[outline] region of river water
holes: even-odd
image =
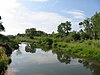
[[[16,50],[12,53],[11,58],[12,62],[11,63],[8,67],[7,71],[6,71],[5,75],[100,75],[100,65],[99,67],[96,63],[95,65],[94,62],[85,60],[85,59],[74,58],[70,57],[66,54],[65,54],[61,51],[55,52],[51,50],[47,50],[47,51],[40,48],[34,48],[36,49],[32,52],[27,52],[25,49],[26,45],[27,44],[23,43],[18,46],[20,46],[18,50]]]

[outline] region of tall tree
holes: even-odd
[[[100,36],[100,12],[95,12],[97,13],[93,16],[91,18],[92,23],[93,27],[93,35],[95,39],[97,37]]]
[[[69,35],[68,34],[71,29],[71,22],[66,21],[65,23],[61,23],[58,27],[58,31],[57,29],[58,33],[65,35]]]
[[[89,34],[90,39],[91,37],[95,39],[98,38],[99,34],[100,36],[100,12],[97,13],[96,11],[96,14],[90,18],[85,19],[84,21],[79,23],[79,25],[84,27],[84,31],[88,36]]]
[[[2,26],[2,22],[0,22],[0,31],[4,31],[5,29],[3,25]],[[0,21],[2,19],[0,15]]]
[[[91,19],[89,18],[85,19],[84,21],[79,23],[79,25],[84,27],[84,31],[83,29],[84,33],[83,31],[82,35],[83,33],[89,35],[90,38],[92,35],[92,26],[93,28],[91,21]]]

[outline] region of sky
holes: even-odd
[[[0,32],[6,35],[16,35],[18,33],[25,33],[25,29],[30,28],[37,28],[35,29],[40,30],[48,33],[57,32],[57,27],[60,23],[68,21],[71,21],[72,26],[72,30],[76,30],[77,32],[79,29],[79,25],[77,24],[87,18],[89,18],[95,14],[95,12],[100,12],[100,0],[0,0],[0,16],[2,17],[2,21],[5,28],[5,32]]]

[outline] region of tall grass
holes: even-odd
[[[5,48],[1,47],[0,48],[0,70],[1,70],[7,67],[7,66],[9,62],[9,58],[5,53]]]

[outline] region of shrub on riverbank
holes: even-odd
[[[53,40],[49,37],[42,37],[39,39],[39,43],[42,45],[51,46],[53,42]]]
[[[0,35],[0,44],[5,44],[9,45],[9,47],[13,50],[20,48],[19,47],[18,43],[15,41],[9,38],[8,37],[1,34]]]
[[[10,56],[9,56],[12,52],[14,50],[19,48],[19,47],[18,43],[11,39],[6,36],[5,36],[1,34],[0,35],[0,75],[3,75],[3,71],[5,71],[5,68],[6,70],[8,63],[9,65],[10,60],[9,62],[10,59]]]
[[[9,63],[9,59],[11,59],[5,54],[5,50],[4,49],[6,48],[0,47],[0,72],[1,72],[5,69]],[[1,74],[3,73],[0,73],[0,75]]]

